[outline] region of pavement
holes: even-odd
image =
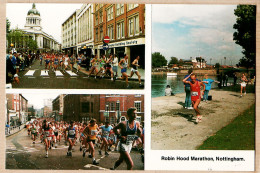
[[[45,159],[45,147],[43,143],[41,143],[39,139],[36,140],[36,144],[32,144],[32,140],[27,134],[26,128],[25,129],[13,135],[6,138],[6,169],[33,169],[72,170],[106,170],[111,168],[119,157],[119,153],[114,151],[109,152],[109,156],[105,156],[103,150],[102,153],[104,155],[99,155],[96,148],[96,160],[99,161],[99,165],[92,165],[92,159],[87,157],[82,157],[82,153],[79,149],[80,147],[78,142],[72,153],[72,157],[66,155],[67,150],[68,146],[64,145],[64,140],[61,141],[57,148],[52,148],[49,152],[49,157]],[[141,156],[139,152],[132,150],[130,154],[132,159],[134,163],[134,170],[144,170],[144,165],[141,160]],[[127,169],[125,161],[116,170],[125,170]]]
[[[236,117],[242,113],[252,105],[255,104],[255,93],[248,93],[241,98],[239,92],[216,90],[212,90],[208,93],[212,96],[212,101],[205,102],[201,101],[199,107],[200,112],[203,117],[202,122],[197,124],[195,121],[196,117],[194,109],[184,109],[185,93],[177,94],[174,96],[168,96],[152,98],[152,117],[151,140],[151,148],[154,150],[194,150],[200,146],[205,140],[233,121]],[[245,127],[240,128],[246,128],[246,124]]]
[[[21,71],[18,75],[20,80],[19,84],[12,82],[12,88],[23,88],[46,89],[144,89],[144,81],[143,79],[141,88],[135,74],[129,81],[130,88],[128,88],[124,80],[117,79],[117,80],[112,82],[110,78],[99,78],[99,76],[96,80],[93,76],[89,77],[89,71],[87,71],[83,68],[77,73],[75,68],[66,70],[62,70],[58,69],[55,71],[50,70],[45,71],[44,62],[41,66],[39,60],[35,60],[31,66],[25,69],[25,71]],[[139,70],[144,78],[144,70]]]

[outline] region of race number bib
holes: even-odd
[[[48,136],[50,135],[49,131],[45,131],[45,135]]]
[[[75,130],[69,130],[69,135],[72,135],[70,136],[75,135]]]
[[[191,92],[191,96],[198,96],[198,92]]]
[[[132,144],[135,139],[136,135],[127,135],[126,145],[127,143],[127,145]]]
[[[91,130],[91,134],[92,136],[96,135],[97,130]]]
[[[109,134],[109,132],[108,131],[104,131],[103,134],[104,136],[108,136]]]
[[[47,140],[52,140],[52,137],[47,137]]]

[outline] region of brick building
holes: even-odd
[[[135,95],[127,95],[111,94],[103,95],[105,94],[101,95],[100,96],[100,112],[99,110],[100,118],[100,122],[104,122],[109,121],[112,125],[113,123],[117,123],[121,120],[124,120],[126,117],[128,108],[132,107],[136,107],[137,109],[137,120],[140,121],[144,121],[144,95],[137,94]]]
[[[100,121],[99,116],[99,95],[85,94],[69,94],[65,96],[64,97],[63,121],[68,121],[72,120],[75,121],[79,121],[83,122],[88,121],[93,118],[95,118],[98,122]]]
[[[141,68],[144,68],[145,60],[144,62],[145,54],[145,4],[94,4],[94,50],[94,54],[97,54],[99,58],[103,54],[115,53],[119,58],[119,59],[123,57],[124,53],[129,56],[129,63],[135,59],[138,54],[140,57],[139,64]],[[109,49],[105,51],[103,49],[103,40],[104,36],[110,36],[110,41],[108,45]]]
[[[21,94],[6,94],[7,106],[7,113],[6,122],[16,125],[19,121],[22,124],[26,123],[28,116],[28,100]]]
[[[57,121],[61,121],[63,119],[63,115],[64,101],[63,99],[65,95],[63,94],[62,94],[58,96],[52,101],[52,110],[54,117],[55,120]]]

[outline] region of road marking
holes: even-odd
[[[62,77],[56,77],[59,78],[64,78]]]
[[[36,77],[29,77],[27,78],[32,78],[32,79]]]
[[[88,77],[82,77],[85,78],[90,78]]]
[[[49,76],[48,71],[45,72],[45,70],[41,70],[41,75],[39,76]]]
[[[59,71],[55,71],[55,75],[58,76],[65,76]]]
[[[30,70],[23,76],[33,76],[33,75],[35,71],[36,70]]]
[[[48,78],[49,79],[51,77],[42,77],[46,79]]]
[[[88,164],[83,167],[88,168],[94,167],[98,168],[100,170],[108,170],[110,169],[103,168],[103,167],[91,164]]]
[[[77,74],[71,71],[67,70],[65,71],[71,76],[79,76]]]

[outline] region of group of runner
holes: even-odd
[[[90,63],[91,69],[90,69],[88,77],[92,76],[93,75],[95,79],[98,77],[100,78],[109,77],[111,78],[111,81],[115,81],[117,79],[121,79],[126,81],[127,88],[129,88],[130,87],[128,81],[128,79],[132,77],[135,73],[137,75],[139,83],[139,86],[142,87],[141,78],[141,76],[138,70],[139,66],[138,62],[140,58],[139,56],[136,57],[133,62],[129,65],[128,60],[128,55],[124,55],[124,59],[123,57],[118,63],[118,59],[115,55],[111,54],[110,53],[109,57],[102,55],[99,59],[97,55],[96,55],[91,58]],[[82,62],[85,58],[83,54],[79,54],[78,57],[73,56],[75,55],[68,56],[68,54],[56,54],[44,53],[39,56],[41,66],[43,61],[45,62],[45,73],[47,69],[48,70],[56,71],[57,69],[62,70],[64,71],[68,69],[73,70],[73,67],[76,62],[77,65],[77,69],[76,73],[80,72]],[[121,70],[121,77],[118,76],[118,66]],[[130,67],[131,65],[131,71],[129,75],[128,76],[127,71]]]
[[[98,163],[95,158],[96,153],[96,149],[98,149],[98,154],[102,156],[102,152],[104,149],[104,153],[107,157],[109,155],[108,151],[111,151],[114,145],[114,151],[119,151],[120,155],[119,159],[117,160],[115,164],[111,169],[115,169],[125,160],[128,169],[132,169],[134,165],[130,155],[130,151],[134,145],[142,151],[144,143],[144,136],[143,131],[139,122],[135,121],[136,117],[136,108],[129,108],[127,112],[129,120],[120,122],[116,125],[112,124],[111,126],[108,121],[103,125],[102,123],[98,125],[95,119],[91,119],[87,124],[87,122],[83,123],[70,121],[69,123],[61,121],[62,122],[57,122],[50,119],[36,120],[31,123],[27,124],[28,134],[31,138],[34,145],[38,136],[40,141],[45,144],[45,149],[46,153],[45,157],[48,158],[48,154],[49,150],[53,147],[57,148],[59,143],[64,139],[65,145],[69,144],[67,155],[71,157],[73,148],[76,143],[80,143],[80,151],[82,151],[82,156],[85,157],[86,153],[88,153],[88,157],[92,159],[92,164],[96,165],[100,163]]]

